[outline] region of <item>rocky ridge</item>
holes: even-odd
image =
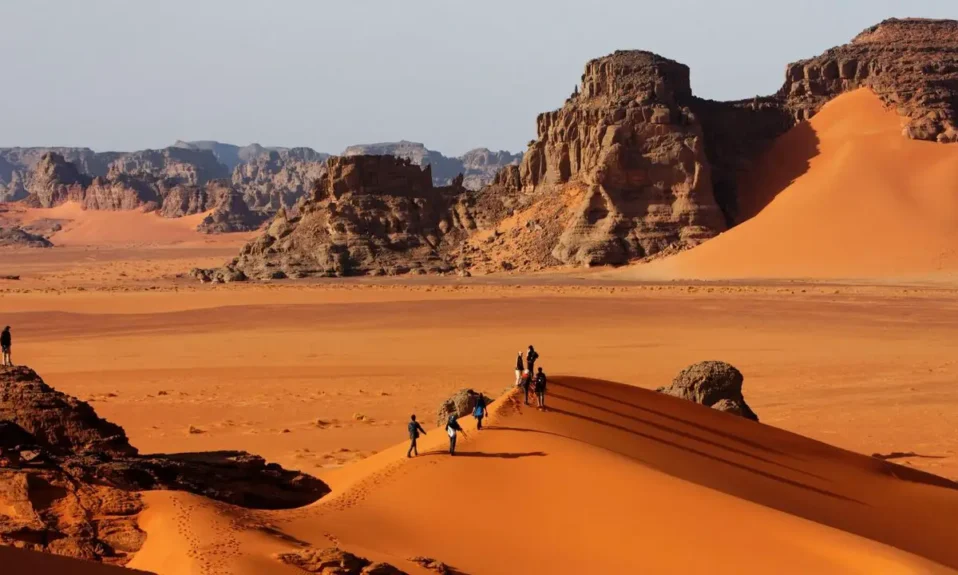
[[[292,508],[312,503],[330,491],[321,480],[265,462],[262,458],[242,452],[227,452],[141,456],[128,441],[122,428],[98,417],[89,404],[50,388],[28,367],[0,369],[0,544],[107,562],[124,564],[146,539],[137,526],[136,515],[143,509],[137,491],[158,489],[187,491],[239,506],[269,509]]]

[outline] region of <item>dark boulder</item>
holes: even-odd
[[[658,391],[722,411],[757,421],[758,417],[747,404],[742,394],[743,374],[732,365],[718,361],[707,361],[692,365],[679,373],[668,388],[660,388]]]

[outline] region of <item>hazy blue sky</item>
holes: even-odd
[[[162,147],[178,139],[215,139],[239,144],[302,145],[336,153],[349,144],[402,139],[421,141],[436,150],[456,154],[477,146],[519,151],[534,136],[536,114],[560,106],[578,80],[586,61],[618,49],[648,49],[690,65],[694,92],[712,99],[734,99],[772,93],[781,85],[786,64],[846,42],[866,27],[892,16],[958,18],[958,0],[669,0],[487,0],[475,2],[443,0],[0,0],[0,145],[83,145],[99,150]]]

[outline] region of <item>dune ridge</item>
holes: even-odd
[[[848,452],[796,435],[631,386],[573,377],[556,377],[552,384],[547,413],[525,407],[515,393],[495,403],[487,429],[477,432],[472,418],[464,418],[468,434],[455,458],[445,454],[446,435],[431,432],[422,443],[420,458],[405,460],[405,444],[392,447],[329,478],[334,494],[304,509],[276,512],[243,512],[193,496],[155,493],[147,500],[157,517],[180,517],[140,523],[150,536],[132,566],[161,573],[184,572],[184,552],[195,557],[198,550],[215,551],[209,573],[261,573],[276,553],[307,546],[339,546],[375,560],[387,561],[411,573],[426,573],[408,561],[411,556],[431,556],[464,573],[567,572],[745,573],[954,573],[958,563],[958,547],[946,524],[958,511],[958,486],[949,480]],[[190,542],[180,553],[169,553],[173,541]],[[273,572],[286,572],[286,567],[273,563]]]

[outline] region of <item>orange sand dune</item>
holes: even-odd
[[[201,233],[195,229],[208,214],[199,214],[178,218],[164,218],[155,213],[138,211],[111,211],[85,210],[78,204],[71,202],[53,208],[26,209],[22,215],[22,223],[26,224],[43,219],[68,220],[60,231],[52,235],[50,239],[58,246],[156,245],[191,242],[208,243],[217,241],[217,237]],[[228,234],[224,237],[229,241],[236,238],[237,234]]]
[[[151,510],[142,524],[150,536],[132,566],[162,573],[274,573],[271,554],[305,545],[326,546],[334,542],[351,551],[421,574],[407,559],[419,555],[438,558],[464,573],[954,573],[958,565],[958,536],[951,525],[958,512],[958,485],[940,478],[845,451],[809,439],[635,387],[578,378],[555,378],[550,389],[550,412],[537,412],[511,396],[496,404],[489,428],[478,433],[470,417],[465,420],[469,435],[454,458],[443,453],[446,437],[433,431],[423,441],[421,458],[405,460],[405,445],[396,446],[329,477],[335,494],[306,509],[253,514],[180,494],[149,494]]]
[[[884,109],[877,96],[865,88],[836,98],[808,123],[803,123],[778,140],[743,186],[742,210],[748,215],[760,212],[754,218],[692,250],[667,259],[619,271],[612,275],[650,279],[679,278],[841,278],[942,279],[958,277],[958,146],[910,140],[901,135],[901,119],[895,111]]]

